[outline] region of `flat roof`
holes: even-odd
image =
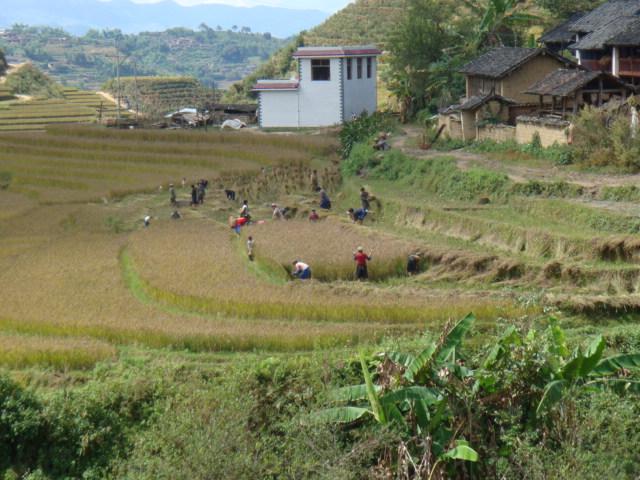
[[[299,86],[299,82],[296,80],[260,80],[253,86],[252,91],[278,91],[297,90]]]
[[[293,58],[316,58],[359,56],[377,56],[382,54],[382,51],[378,49],[375,45],[360,45],[358,46],[327,46],[305,47],[299,47],[293,54]]]

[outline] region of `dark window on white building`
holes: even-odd
[[[371,57],[367,57],[367,78],[372,78],[373,64],[373,58]]]
[[[363,64],[362,59],[363,58],[359,57],[357,59],[357,78],[360,79],[362,78],[363,72]]]
[[[352,78],[352,58],[347,58],[346,61],[347,79],[347,80],[351,80]]]
[[[330,59],[311,59],[311,75],[312,81],[328,81],[331,79],[330,68]]]

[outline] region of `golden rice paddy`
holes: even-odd
[[[228,201],[217,183],[242,178],[242,193],[259,197],[274,194],[273,184],[287,185],[287,193],[306,190],[307,167],[326,169],[333,140],[324,138],[209,132],[126,132],[74,127],[37,135],[0,134],[0,172],[11,172],[11,184],[0,192],[0,342],[0,365],[19,367],[37,364],[60,368],[81,368],[115,357],[119,345],[139,344],[152,348],[186,349],[192,351],[297,351],[375,341],[384,336],[414,333],[474,310],[483,326],[493,325],[495,317],[515,318],[531,312],[507,298],[449,291],[431,291],[419,283],[401,277],[406,255],[417,245],[333,218],[314,224],[303,221],[264,222],[247,227],[239,237],[223,221],[239,204]],[[205,205],[190,209],[185,201],[182,206],[183,220],[171,220],[167,191],[158,192],[156,187],[183,178],[210,178],[213,182]],[[360,283],[352,281],[353,251],[360,244],[373,253],[370,272],[375,281]],[[316,279],[306,282],[291,280],[286,270],[295,256],[311,264]],[[245,251],[246,235],[256,238],[256,259],[250,262]],[[150,228],[143,228],[141,218],[148,213],[153,216]],[[118,190],[121,199],[100,198]],[[321,170],[329,186],[337,179]],[[180,200],[188,198],[188,188],[178,190]],[[267,208],[257,216],[269,217]]]

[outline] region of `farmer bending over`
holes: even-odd
[[[421,258],[419,254],[417,253],[413,253],[408,256],[407,267],[407,271],[408,275],[412,276],[418,274],[419,272],[419,266]]]
[[[295,260],[293,263],[293,276],[297,277],[297,278],[302,280],[311,279],[311,270],[309,265],[299,260]]]
[[[364,220],[368,213],[368,210],[360,208],[356,210],[352,209],[354,208],[350,208],[347,212],[348,215],[351,220],[355,223],[357,223],[362,224]]]
[[[355,274],[357,280],[364,280],[368,279],[368,273],[367,262],[371,260],[372,256],[365,253],[363,247],[359,246],[354,254],[354,260],[356,263],[356,270]]]

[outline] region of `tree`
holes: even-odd
[[[489,0],[485,1],[465,0],[465,4],[475,16],[482,20],[477,24],[475,43],[475,48],[479,49],[484,46],[502,46],[506,45],[515,46],[522,43],[521,39],[526,28],[532,24],[542,22],[540,17],[526,12],[521,0]]]
[[[408,0],[405,14],[392,34],[390,42],[390,56],[387,84],[400,103],[401,117],[403,121],[413,116],[439,96],[441,84],[451,84],[451,82],[437,82],[443,72],[449,77],[453,70],[440,68],[441,62],[454,63],[454,58],[458,58],[465,43],[465,37],[457,27],[460,16],[457,11],[457,3],[450,0]]]
[[[8,64],[5,57],[4,51],[0,49],[0,75],[4,75],[8,67]]]
[[[565,19],[577,12],[586,12],[595,8],[604,2],[604,0],[536,0],[535,2],[537,6],[541,7],[549,11],[556,19]]]

